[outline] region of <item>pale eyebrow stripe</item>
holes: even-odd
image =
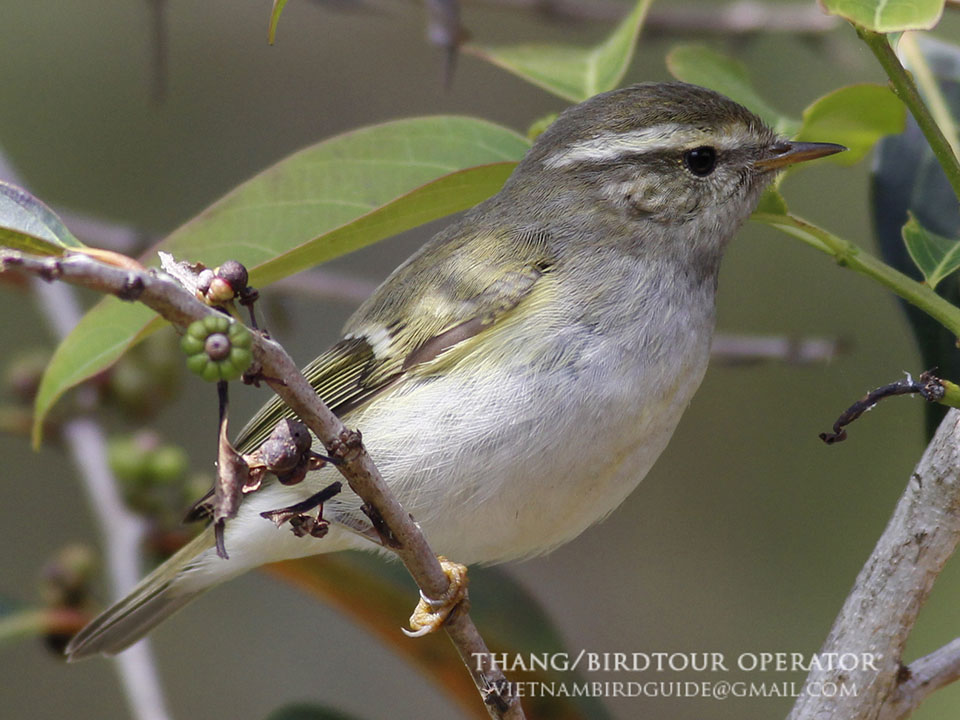
[[[719,133],[710,133],[695,127],[673,123],[665,123],[624,133],[608,132],[564,147],[548,156],[542,161],[547,168],[558,168],[581,163],[600,163],[631,155],[648,154],[708,144],[722,150],[740,147],[751,141],[751,133],[739,123]]]

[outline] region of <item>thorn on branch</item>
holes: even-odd
[[[847,436],[845,427],[873,408],[880,400],[897,395],[912,394],[918,394],[929,402],[938,402],[944,397],[946,390],[943,381],[933,374],[934,370],[930,370],[922,373],[915,382],[910,375],[899,381],[872,390],[842,413],[834,424],[832,433],[820,433],[819,437],[827,444],[833,444],[845,440]]]

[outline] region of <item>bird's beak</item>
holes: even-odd
[[[797,163],[815,159],[844,151],[848,149],[840,144],[787,141],[779,141],[767,148],[767,156],[755,162],[754,167],[765,171],[779,169]]]

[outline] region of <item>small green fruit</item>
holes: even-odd
[[[249,367],[252,362],[252,335],[245,326],[222,315],[209,315],[190,324],[181,340],[181,347],[188,356],[187,363],[188,368],[208,381],[231,380],[239,378]]]

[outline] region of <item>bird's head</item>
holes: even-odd
[[[676,83],[644,83],[604,93],[566,110],[539,138],[515,172],[509,186],[537,199],[554,215],[567,209],[572,215],[599,213],[626,223],[635,220],[666,227],[679,226],[726,240],[753,210],[761,192],[779,170],[789,165],[843,151],[843,146],[827,143],[794,142],[780,137],[749,110],[716,92],[690,84]]]

